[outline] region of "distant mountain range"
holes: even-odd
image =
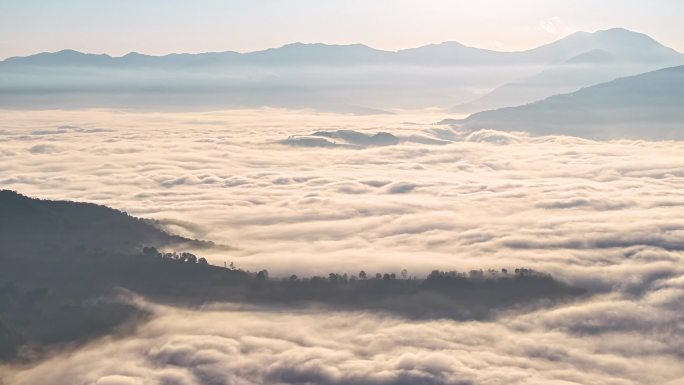
[[[176,68],[206,66],[248,66],[279,67],[291,65],[302,66],[324,66],[337,67],[391,64],[430,66],[447,66],[533,64],[561,64],[580,55],[598,51],[603,51],[634,62],[659,62],[664,60],[681,59],[681,53],[666,47],[646,35],[623,29],[617,28],[593,33],[577,32],[555,42],[529,50],[514,52],[502,52],[465,46],[457,42],[447,42],[396,51],[385,51],[372,48],[362,44],[338,45],[293,43],[281,47],[246,53],[240,53],[231,51],[194,54],[172,54],[161,56],[153,56],[132,52],[119,58],[104,54],[89,54],[67,49],[52,53],[42,53],[25,57],[12,57],[0,62],[2,67],[15,66],[67,66],[90,67],[115,66]]]
[[[576,92],[550,97],[541,101],[521,106],[505,108],[477,113],[463,120],[447,120],[446,123],[451,123],[467,129],[492,128],[503,130],[514,130],[527,131],[537,135],[560,134],[599,139],[630,138],[666,139],[684,140],[684,66],[677,66],[634,76],[626,77],[582,89]]]
[[[459,103],[460,110],[468,112],[484,108],[521,104],[559,92],[569,92],[581,87],[623,76],[684,63],[684,56],[645,35],[621,29],[613,29],[594,33],[578,32],[552,43],[530,50],[515,52],[500,52],[464,46],[456,41],[397,51],[382,51],[363,45],[290,44],[282,47],[247,53],[225,52],[155,56],[132,53],[119,57],[81,53],[71,50],[10,58],[0,62],[0,107],[11,108],[72,107],[211,108],[268,106],[359,113],[376,113],[399,108],[450,107]],[[496,90],[490,95],[472,102],[488,90]]]
[[[590,41],[594,42],[593,46],[600,47],[582,53],[563,62],[552,65],[535,75],[504,84],[483,96],[453,108],[452,112],[472,112],[530,103],[553,95],[572,92],[588,86],[611,80],[620,77],[634,75],[666,67],[684,64],[684,56],[677,52],[658,43],[646,35],[636,35],[626,30],[608,30],[585,36]]]

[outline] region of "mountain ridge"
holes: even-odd
[[[118,108],[187,110],[273,107],[365,115],[412,109],[436,108],[445,109],[474,100],[504,84],[532,76],[588,52],[600,50],[631,64],[639,64],[639,69],[613,71],[603,69],[595,73],[580,68],[579,75],[585,79],[571,87],[583,86],[613,79],[618,76],[633,74],[684,62],[684,56],[642,34],[620,29],[585,33],[576,33],[554,42],[527,51],[501,52],[471,47],[453,41],[397,51],[382,51],[360,44],[339,45],[296,43],[250,53],[220,52],[151,56],[133,52],[117,57],[101,54],[87,54],[72,50],[6,59],[0,63],[0,108]],[[515,105],[555,93],[575,90],[567,87],[540,94],[533,92],[525,99],[514,92],[512,101],[502,105]]]
[[[556,134],[570,135],[598,139],[631,138],[665,140],[684,140],[684,94],[684,65],[681,65],[620,78],[607,82],[583,88],[575,92],[553,96],[529,104],[475,113],[465,119],[455,122],[462,127],[468,129],[493,128],[503,130],[520,130],[539,135]]]
[[[144,246],[157,246],[192,245],[197,248],[208,247],[212,243],[186,238],[171,234],[163,230],[150,221],[131,216],[122,211],[96,204],[61,200],[46,200],[31,198],[11,190],[0,190],[0,244],[3,244],[4,252],[10,254],[21,254],[29,250],[48,250],[52,253],[67,252],[74,249],[103,249],[127,252],[138,250]]]
[[[119,56],[81,52],[73,49],[65,49],[54,52],[42,52],[26,56],[15,56],[4,59],[0,63],[11,63],[26,64],[33,60],[45,64],[44,59],[55,58],[55,65],[76,58],[88,59],[91,64],[108,60],[114,63],[135,59],[142,59],[149,61],[177,58],[228,58],[245,60],[249,64],[254,64],[254,58],[268,58],[278,53],[296,53],[306,55],[324,50],[340,50],[347,54],[351,53],[373,55],[364,60],[394,59],[415,64],[415,54],[420,53],[427,53],[430,60],[444,59],[453,64],[458,57],[450,56],[455,53],[460,54],[468,53],[478,55],[477,62],[499,55],[503,60],[524,61],[524,57],[531,56],[529,60],[534,61],[545,56],[552,62],[566,55],[566,59],[589,50],[573,47],[581,44],[613,45],[623,43],[623,39],[629,38],[631,44],[638,43],[641,49],[648,46],[655,47],[663,53],[683,55],[672,48],[664,46],[646,34],[631,31],[621,28],[612,28],[605,30],[600,30],[592,33],[579,31],[557,40],[531,49],[512,51],[499,51],[469,46],[456,41],[449,41],[393,51],[377,49],[361,43],[345,44],[309,43],[295,42],[276,47],[242,53],[232,50],[195,53],[171,53],[163,55],[154,55],[132,52]],[[426,60],[420,63],[426,64],[431,62]]]
[[[598,31],[592,34],[578,32],[551,44],[539,47],[538,51],[558,51],[576,54],[549,66],[536,74],[511,81],[497,87],[487,93],[468,102],[457,105],[449,110],[456,113],[470,113],[526,104],[554,95],[573,92],[585,87],[622,77],[634,75],[668,67],[684,64],[684,55],[659,43],[650,36],[620,28]],[[592,41],[591,47],[587,46],[587,41]],[[555,52],[546,55],[559,55]],[[582,51],[585,47],[591,49]]]

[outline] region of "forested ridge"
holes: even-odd
[[[2,250],[0,254],[0,344],[0,359],[28,360],[41,355],[46,348],[60,344],[79,343],[104,334],[119,332],[145,318],[145,311],[118,295],[125,291],[136,293],[151,301],[182,306],[199,306],[212,302],[233,302],[264,306],[319,307],[320,311],[347,310],[381,311],[408,318],[448,318],[462,320],[483,320],[495,317],[499,311],[525,306],[547,305],[583,294],[584,290],[556,281],[551,276],[525,268],[474,270],[466,272],[436,270],[425,277],[418,278],[401,269],[395,272],[367,272],[361,269],[358,273],[331,272],[325,275],[272,277],[266,269],[254,272],[243,270],[233,265],[221,267],[208,264],[206,259],[189,252],[175,251],[174,247],[189,242],[200,242],[170,235],[145,221],[106,207],[79,203],[34,200],[12,192],[3,191],[0,196]],[[82,241],[78,237],[88,236],[96,231],[107,233]],[[11,226],[11,220],[18,220],[16,228]]]

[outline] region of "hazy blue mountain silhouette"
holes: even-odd
[[[600,139],[623,138],[673,139],[684,140],[684,70],[684,66],[678,66],[623,78],[585,88],[573,93],[553,96],[541,101],[521,106],[481,112],[472,115],[462,121],[454,121],[468,129],[489,128],[528,131],[534,134],[561,134]]]
[[[614,28],[606,30],[601,30],[593,33],[577,32],[556,42],[543,46],[527,52],[534,56],[539,56],[547,58],[555,58],[557,64],[579,55],[594,50],[602,50],[618,54],[633,61],[659,61],[666,59],[675,58],[682,55],[674,50],[661,44],[647,35],[621,28]]]
[[[645,35],[621,29],[613,29],[590,34],[578,33],[564,39],[548,49],[555,52],[576,52],[587,47],[595,47],[531,76],[502,85],[485,95],[470,102],[459,105],[452,109],[453,112],[473,112],[526,104],[558,94],[573,92],[588,86],[605,82],[618,78],[678,65],[684,64],[684,55],[662,45]]]
[[[454,41],[397,51],[382,51],[361,44],[339,45],[293,43],[280,47],[250,53],[224,52],[154,56],[132,53],[119,57],[82,53],[70,50],[6,59],[0,63],[0,108],[60,108],[111,107],[212,109],[219,108],[269,106],[291,108],[304,108],[361,114],[383,113],[389,109],[434,107],[451,108],[454,104],[468,102],[481,95],[481,90],[489,90],[518,79],[525,79],[547,69],[552,71],[541,75],[538,80],[546,86],[565,78],[570,79],[570,88],[553,89],[545,94],[533,93],[525,99],[513,99],[515,104],[627,75],[681,63],[682,55],[645,35],[620,29],[591,33],[579,32],[550,44],[526,51],[504,52],[468,47]],[[639,67],[627,69],[596,64],[598,51],[607,53],[623,62]],[[559,66],[564,70],[559,73],[552,70]],[[565,71],[572,67],[571,76]]]
[[[615,53],[635,61],[660,61],[681,56],[677,51],[662,45],[646,35],[618,28],[592,33],[578,32],[554,42],[529,50],[513,52],[502,52],[466,46],[457,42],[447,42],[396,51],[385,51],[372,48],[362,44],[340,45],[293,43],[281,47],[246,53],[239,53],[230,51],[193,54],[172,54],[161,56],[152,56],[133,52],[120,57],[114,57],[104,54],[89,54],[67,49],[52,53],[41,53],[25,57],[13,57],[0,62],[2,66],[26,65],[45,66],[156,66],[164,67],[214,65],[256,65],[277,67],[283,65],[327,65],[336,67],[352,65],[390,64],[451,65],[503,65],[533,63],[538,64],[561,63],[581,54],[594,50],[602,50]]]

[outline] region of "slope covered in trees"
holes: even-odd
[[[0,347],[0,359],[31,359],[39,356],[43,350],[56,344],[77,343],[105,334],[125,331],[125,327],[145,318],[146,312],[116,294],[131,291],[153,301],[180,306],[200,306],[208,302],[226,301],[265,306],[293,307],[316,306],[327,309],[383,311],[410,318],[448,318],[464,320],[493,318],[500,311],[523,306],[548,305],[583,294],[583,290],[556,281],[551,276],[526,269],[475,271],[467,273],[434,271],[425,278],[411,278],[404,272],[340,274],[308,277],[269,277],[268,271],[250,272],[234,268],[209,265],[205,259],[186,252],[163,252],[153,246],[135,246],[146,240],[175,241],[179,239],[158,230],[141,220],[102,206],[72,202],[41,201],[10,192],[3,192],[0,208],[3,224],[0,230],[4,247],[13,250],[0,252]],[[62,247],[59,251],[46,249],[50,242],[77,247]],[[37,248],[20,246],[28,240],[42,244]],[[83,244],[78,243],[78,236],[93,237]],[[16,229],[9,225],[17,221]]]
[[[0,190],[0,242],[4,254],[15,255],[30,252],[42,252],[44,256],[81,248],[86,249],[98,248],[103,250],[132,252],[145,245],[163,246],[193,243],[197,246],[203,244],[199,241],[193,240],[170,234],[155,226],[152,222],[130,216],[124,212],[103,206],[86,203],[34,199],[9,190]]]

